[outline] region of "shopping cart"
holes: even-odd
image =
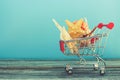
[[[100,71],[100,75],[104,75],[105,74],[105,70],[106,64],[104,60],[101,56],[102,56],[105,48],[108,37],[108,36],[110,32],[114,26],[115,25],[111,22],[108,24],[102,24],[104,23],[97,24],[99,25],[95,27],[93,35],[81,38],[74,39],[72,40],[68,40],[66,41],[60,40],[60,49],[64,55],[69,56],[76,56],[80,59],[79,60],[77,64],[78,65],[84,65],[84,66],[88,64],[92,64],[93,65],[93,69],[95,70],[99,70]],[[75,43],[76,48],[77,46],[78,52],[71,52],[69,47],[66,45],[69,43]],[[65,69],[68,74],[72,74],[73,72],[73,67],[71,65],[73,64],[69,64],[70,63],[66,64],[66,65]],[[85,58],[88,56],[92,56],[94,59],[95,57],[95,59],[94,63],[86,62],[89,61]]]

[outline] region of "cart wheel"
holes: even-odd
[[[99,67],[97,63],[92,65],[94,66],[94,69],[96,71],[97,71]]]
[[[71,69],[70,68],[67,72],[67,74],[71,75],[72,73],[73,75],[73,70]]]
[[[101,68],[100,71],[100,75],[104,75],[105,73],[105,68]]]

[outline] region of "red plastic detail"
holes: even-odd
[[[112,22],[111,22],[108,24],[99,23],[97,27],[100,29],[102,29],[103,26],[105,26],[109,29],[112,29],[114,27],[114,23]]]
[[[92,38],[91,40],[91,44],[94,44],[97,39],[98,41],[98,38]]]
[[[107,26],[107,28],[112,29],[114,27],[114,23],[112,22],[110,22]]]
[[[64,41],[59,40],[61,41],[59,42],[60,44],[60,49],[64,54],[65,49],[64,48]]]
[[[99,23],[97,27],[100,29],[103,29],[101,28],[105,25],[103,23]]]
[[[94,44],[95,40],[95,38],[92,38],[91,40],[91,44]]]

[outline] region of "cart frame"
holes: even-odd
[[[84,65],[84,66],[88,64],[91,64],[83,57],[86,56],[93,56],[95,59],[96,57],[96,59],[95,63],[92,63],[94,71],[95,70],[100,70],[100,75],[104,75],[105,73],[106,62],[105,61],[101,56],[103,55],[105,47],[106,47],[106,43],[111,29],[112,29],[114,25],[113,23],[105,24],[100,24],[102,23],[98,24],[97,29],[94,33],[94,35],[93,36],[89,36],[81,38],[77,38],[72,40],[65,40],[67,41],[61,40],[59,41],[60,45],[60,49],[64,55],[69,56],[77,56],[79,60],[79,64],[77,65]],[[78,50],[77,54],[76,52],[74,53],[75,52],[70,52],[70,48],[66,45],[69,43],[75,43],[75,47],[76,46]],[[73,67],[72,69],[71,64],[66,64],[65,69],[68,74],[72,74],[73,72]],[[84,43],[82,46],[82,41],[84,41]]]

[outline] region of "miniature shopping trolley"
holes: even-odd
[[[76,64],[80,65],[82,64],[84,65],[89,64],[85,58],[83,57],[91,56],[95,58],[95,63],[92,63],[93,67],[94,70],[98,70],[100,71],[100,75],[104,75],[105,74],[105,70],[106,64],[104,60],[101,56],[101,54],[102,56],[106,45],[106,44],[108,37],[108,36],[110,32],[114,26],[114,25],[111,21],[109,24],[105,24],[101,23],[97,25],[99,26],[96,26],[94,30],[95,30],[93,34],[90,36],[85,36],[82,38],[77,38],[72,40],[68,40],[64,41],[65,40],[60,40],[60,49],[64,55],[69,56],[77,56],[79,59],[79,63]],[[73,73],[73,69],[70,64],[67,64],[65,68],[65,69],[68,74],[72,74]],[[72,46],[72,50],[77,49],[77,51],[73,51],[71,51],[71,48],[69,47],[68,46],[69,43],[73,43],[75,47],[74,46],[73,48]]]

